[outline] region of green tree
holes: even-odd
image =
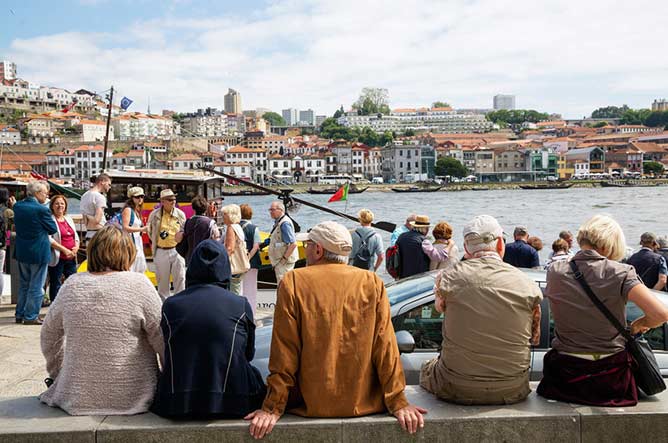
[[[456,159],[452,157],[442,157],[437,160],[435,167],[435,174],[438,176],[442,176],[463,177],[468,175],[468,170],[461,162]]]
[[[597,128],[603,127],[608,125],[608,122],[604,121],[597,123],[590,127]]]
[[[531,122],[535,123],[549,119],[549,114],[540,112],[533,110],[499,110],[491,112],[485,115],[488,120],[498,124],[508,124],[512,126],[516,126],[526,122]]]
[[[333,139],[337,139],[352,140],[353,136],[350,129],[345,126],[338,124],[335,118],[331,117],[324,120],[319,129],[321,137]]]
[[[358,113],[360,115],[385,114],[389,114],[389,94],[387,89],[381,88],[376,88],[364,87],[357,101],[352,106]]]
[[[646,126],[655,127],[659,127],[663,126],[664,127],[668,126],[668,111],[654,111],[645,119],[644,123]]]
[[[601,107],[592,112],[591,117],[594,118],[621,118],[626,111],[631,109],[625,104],[620,107],[614,106]]]
[[[272,126],[287,126],[287,122],[285,120],[282,116],[275,112],[270,112],[263,113],[262,118],[265,120]]]
[[[645,173],[646,174],[650,174],[659,175],[663,174],[665,168],[664,167],[661,163],[654,161],[650,161],[643,163],[643,169]]]
[[[344,115],[345,112],[343,106],[341,106],[340,109],[337,109],[334,114],[333,117],[333,118],[337,119],[343,115]]]
[[[432,105],[433,108],[444,108],[451,107],[450,104],[444,101],[435,101]]]
[[[404,136],[409,137],[415,136],[415,131],[412,129],[406,129],[403,134]]]
[[[621,124],[634,125],[640,125],[644,124],[645,120],[648,119],[652,112],[650,109],[639,109],[635,110],[633,109],[629,109],[623,113],[620,122]]]

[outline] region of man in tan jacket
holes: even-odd
[[[248,415],[246,419],[251,420],[250,432],[253,437],[260,438],[269,433],[287,407],[291,413],[309,417],[353,417],[388,411],[395,415],[404,429],[413,434],[424,424],[422,415],[428,411],[409,404],[404,395],[405,381],[391,318],[389,301],[382,280],[374,273],[347,265],[352,246],[351,233],[343,226],[334,222],[323,222],[296,238],[305,242],[307,267],[287,272],[278,289],[269,365],[268,390],[262,408]]]

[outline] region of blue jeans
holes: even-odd
[[[19,290],[18,299],[15,316],[17,319],[34,320],[38,317],[41,308],[43,297],[43,288],[46,280],[48,264],[34,264],[18,261],[19,279]]]
[[[61,286],[61,278],[67,279],[71,275],[76,273],[76,260],[66,260],[60,259],[56,265],[48,268],[49,282],[49,296],[51,303],[53,303]]]

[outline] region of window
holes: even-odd
[[[393,318],[392,322],[395,331],[405,330],[409,332],[414,338],[417,350],[440,350],[442,341],[442,326],[444,319],[444,313],[440,313],[435,309],[434,300],[429,303],[416,307],[407,312]]]

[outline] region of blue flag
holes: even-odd
[[[132,100],[126,97],[123,97],[120,103],[120,107],[124,110],[127,110],[129,107],[133,102]]]

